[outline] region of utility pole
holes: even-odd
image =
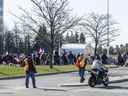
[[[109,0],[107,0],[107,56],[109,56],[109,42],[110,44],[109,35]]]

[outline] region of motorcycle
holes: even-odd
[[[96,85],[103,84],[106,88],[108,86],[109,80],[108,73],[108,69],[106,68],[105,70],[104,68],[102,72],[99,72],[99,70],[93,69],[92,69],[90,73],[91,73],[91,76],[89,77],[88,84],[90,87],[95,87]]]

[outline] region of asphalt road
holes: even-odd
[[[99,85],[94,88],[90,88],[87,84],[88,75],[86,78],[86,80],[84,84],[80,84],[79,86],[67,86],[63,87],[60,85],[67,84],[79,84],[79,77],[77,73],[75,72],[73,73],[63,74],[53,75],[45,76],[41,76],[36,78],[38,88],[35,89],[31,88],[26,89],[24,85],[24,78],[20,79],[4,80],[0,80],[0,96],[86,96],[84,95],[89,96],[128,96],[128,81],[126,81],[119,83],[111,83],[108,88],[105,88],[101,85]],[[110,69],[110,76],[112,76],[112,78],[119,76],[122,78],[124,78],[120,76],[127,75],[128,73],[128,68],[118,68],[114,69]]]

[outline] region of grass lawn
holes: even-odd
[[[51,73],[55,73],[59,72],[57,73],[62,72],[75,71],[79,70],[73,65],[68,65],[58,66],[54,65],[53,69],[50,69],[49,66],[43,65],[39,65],[41,66],[36,66],[37,72],[41,74]],[[0,65],[0,77],[6,77],[15,76],[19,76],[24,75],[24,71],[22,67],[18,67],[5,65]],[[89,70],[90,69],[90,65],[87,65],[86,69]],[[112,67],[114,65],[105,65],[108,67]]]
[[[41,66],[36,66],[37,72],[40,73],[44,74],[49,73],[55,73],[59,72],[57,73],[61,72],[76,71],[77,69],[74,65],[70,65],[58,66],[54,66],[53,69],[50,69],[49,66],[43,65],[39,65]],[[0,65],[0,77],[4,77],[17,76],[24,75],[24,71],[22,67],[18,67],[5,65]]]

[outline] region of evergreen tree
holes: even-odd
[[[125,52],[125,47],[122,43],[120,46],[120,52],[121,54]]]
[[[75,43],[79,43],[79,36],[77,32],[75,34],[75,42],[74,40]]]
[[[126,42],[125,47],[126,52],[128,52],[128,42],[127,44]]]
[[[4,48],[2,47],[4,47],[3,44],[4,39],[2,35],[0,35],[0,54],[4,54],[3,53]]]
[[[84,45],[85,41],[85,36],[82,32],[80,35],[80,43],[83,43]]]
[[[66,43],[70,42],[70,38],[69,33],[67,33],[65,38],[65,42],[68,42]]]
[[[118,45],[116,45],[116,54],[120,53],[120,49]]]
[[[18,51],[19,49],[19,53],[25,53],[25,43],[21,38],[18,45],[19,45]]]
[[[109,49],[109,53],[110,55],[114,55],[114,50],[113,46],[110,46]]]
[[[30,38],[30,35],[29,34],[25,36],[25,42],[24,40],[25,48],[25,54],[28,55],[33,51],[30,50],[32,50]]]
[[[15,53],[16,52],[16,48],[14,40],[14,34],[12,32],[8,31],[7,33],[6,31],[5,38],[5,51],[6,51],[10,53]]]

